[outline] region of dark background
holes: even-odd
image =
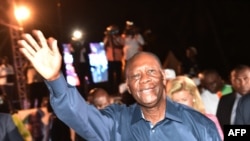
[[[202,69],[209,68],[214,68],[218,70],[224,78],[227,78],[231,68],[238,64],[250,64],[249,58],[250,44],[249,46],[250,19],[250,0],[170,0],[104,0],[106,1],[98,0],[19,0],[18,2],[23,2],[31,8],[32,12],[32,17],[23,23],[26,32],[30,32],[33,29],[41,29],[47,37],[52,36],[56,38],[62,43],[70,41],[72,31],[76,28],[80,28],[86,33],[85,38],[85,42],[89,42],[102,41],[106,27],[112,24],[117,24],[121,30],[124,28],[126,20],[133,21],[135,25],[139,27],[142,33],[149,28],[152,32],[147,40],[151,45],[146,50],[156,53],[163,62],[169,50],[172,50],[178,58],[182,61],[185,55],[185,49],[189,46],[195,46],[198,51],[198,58]],[[8,31],[5,26],[0,25],[0,56],[9,55],[10,49]],[[0,19],[8,21],[8,17],[6,12],[9,6],[6,0],[0,0]]]

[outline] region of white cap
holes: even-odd
[[[165,71],[166,79],[170,80],[168,79],[174,79],[176,76],[176,74],[174,70],[172,69],[166,68],[168,69],[163,70]]]
[[[119,86],[119,93],[122,94],[127,90],[127,86],[126,83],[121,83]]]

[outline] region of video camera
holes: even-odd
[[[109,26],[107,27],[105,32],[103,33],[106,35],[117,35],[119,33],[119,29],[118,26],[114,25]]]

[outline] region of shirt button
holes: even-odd
[[[152,130],[153,134],[155,131],[156,130]]]

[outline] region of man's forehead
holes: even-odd
[[[250,77],[250,71],[248,70],[241,70],[243,71],[236,72],[234,73],[235,77]]]
[[[233,78],[238,79],[250,78],[250,76],[246,74],[239,74],[241,75],[237,75]]]
[[[148,60],[145,59],[137,62],[135,62],[131,63],[129,67],[129,70],[140,69],[144,69],[153,68],[158,69],[158,68],[160,69],[161,67],[159,63],[155,60],[150,59]]]
[[[126,69],[126,71],[129,71],[131,69],[135,69],[133,68],[140,67],[146,65],[148,65],[157,66],[161,68],[161,64],[158,58],[156,58],[158,57],[150,53],[144,52],[140,52],[142,53],[139,53],[135,55],[131,58],[127,64]]]
[[[142,55],[137,55],[136,57],[132,59],[130,63],[133,64],[143,64],[141,65],[146,64],[157,64],[158,66],[159,62],[156,57],[149,54],[140,54]]]

